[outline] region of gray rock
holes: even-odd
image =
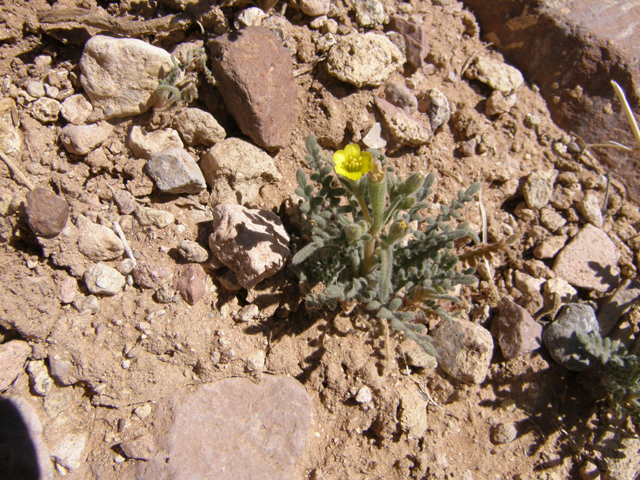
[[[212,471],[217,480],[261,479],[266,480],[287,480],[293,478],[296,462],[305,450],[312,417],[311,401],[304,387],[294,378],[263,375],[258,385],[244,378],[231,378],[200,386],[194,391],[182,391],[174,395],[173,403],[165,417],[173,419],[167,437],[156,442],[169,446],[167,453],[172,462],[165,462],[166,455],[160,455],[151,460],[143,480],[155,480],[159,478],[212,478]],[[237,443],[229,439],[243,439]]]
[[[53,480],[53,469],[48,450],[43,437],[43,430],[42,425],[36,413],[27,400],[20,397],[10,397],[8,398],[0,398],[0,444],[3,450],[2,478],[9,480],[28,479]]]
[[[35,361],[36,360],[28,362],[27,367],[27,372],[30,379],[30,383],[33,393],[40,396],[45,396],[50,392],[53,385],[53,381],[49,375],[47,368],[43,360]]]
[[[603,217],[601,209],[601,201],[595,192],[589,190],[584,193],[583,198],[578,202],[577,206],[578,210],[588,222],[598,228],[602,228],[603,224]]]
[[[163,283],[167,283],[171,278],[171,272],[166,268],[156,264],[145,262],[137,265],[133,268],[132,273],[135,283],[143,288],[150,289],[158,289]]]
[[[48,237],[58,235],[64,228],[67,222],[69,214],[69,205],[64,197],[55,194],[49,190],[41,187],[38,187],[26,194],[26,213],[29,226],[36,235]]]
[[[418,103],[417,97],[404,84],[397,81],[389,81],[385,88],[385,99],[394,105],[403,109],[409,114],[411,114],[417,111]]]
[[[491,429],[491,442],[497,445],[505,444],[513,442],[516,438],[518,433],[516,426],[512,423],[499,423],[492,426]]]
[[[153,437],[149,434],[145,434],[124,442],[120,446],[127,458],[147,461],[151,459],[156,449]]]
[[[568,237],[565,235],[560,235],[558,236],[551,236],[544,239],[538,244],[534,250],[534,256],[539,259],[549,259],[554,257],[565,245],[567,241]]]
[[[615,245],[606,233],[590,224],[586,224],[580,231],[557,255],[553,268],[554,273],[574,286],[600,292],[605,292],[619,283],[619,269],[617,265],[619,253]]]
[[[548,325],[543,331],[542,338],[552,357],[557,363],[570,370],[581,371],[589,367],[589,357],[585,347],[577,338],[576,334],[587,334],[593,332],[599,332],[599,325],[594,311],[589,305],[570,303],[565,306],[555,321]]]
[[[91,260],[97,262],[119,258],[124,252],[124,246],[119,237],[115,234],[113,230],[105,226],[96,224],[82,215],[79,215],[76,224],[79,230],[78,249],[81,253]]]
[[[31,353],[31,348],[26,341],[19,340],[12,340],[6,343],[0,344],[0,365],[2,365],[0,372],[0,392],[7,390],[18,376],[23,370],[25,362]]]
[[[447,373],[457,380],[469,384],[480,384],[485,380],[493,353],[494,344],[490,333],[482,327],[467,320],[460,320],[454,319],[450,322],[444,320],[433,334],[433,345],[436,351],[436,358],[440,367]]]
[[[389,17],[386,15],[383,3],[378,0],[358,0],[354,1],[356,13],[356,20],[359,26],[367,28],[370,28],[385,24],[389,22]]]
[[[174,223],[175,221],[175,217],[172,213],[161,210],[139,206],[135,212],[135,216],[141,226],[154,226],[158,228],[164,228]]]
[[[257,145],[267,148],[277,148],[287,145],[296,122],[295,106],[297,95],[297,88],[293,74],[293,66],[290,53],[278,40],[272,32],[262,27],[249,27],[240,31],[218,37],[211,43],[212,71],[225,104],[244,134],[250,137]]]
[[[404,55],[400,50],[388,37],[372,32],[363,34],[353,33],[341,38],[335,46],[331,49],[327,58],[327,68],[329,73],[340,80],[358,87],[369,86],[378,86],[385,82],[392,73],[401,69],[406,60]]]
[[[88,290],[93,294],[97,294],[114,295],[120,291],[121,291],[125,284],[125,277],[120,274],[117,270],[101,263],[98,263],[87,270],[84,274],[84,280]]]
[[[191,155],[185,150],[181,148],[177,148],[153,154],[146,166],[147,173],[154,181],[159,189],[163,192],[177,194],[183,193],[188,194],[195,194],[200,192],[206,188],[206,181],[200,169]]]
[[[198,243],[193,241],[187,240],[182,240],[178,245],[178,250],[181,256],[186,260],[190,262],[197,263],[201,263],[207,261],[209,257],[209,252]]]
[[[390,19],[389,28],[392,30],[401,34],[405,41],[406,49],[406,56],[408,63],[418,70],[422,67],[425,59],[430,52],[429,37],[427,29],[422,25],[410,21],[400,16],[392,16]]]
[[[271,212],[263,210],[251,210],[238,205],[217,205],[213,211],[213,231],[209,239],[209,246],[214,256],[223,264],[235,272],[238,278],[238,282],[246,289],[251,289],[258,283],[266,278],[272,276],[283,268],[291,254],[288,246],[290,239],[278,216]]]
[[[164,285],[156,290],[155,296],[158,302],[162,304],[166,304],[173,303],[176,298],[176,293],[174,289],[169,285]]]
[[[67,386],[75,384],[78,380],[75,376],[76,371],[70,359],[65,356],[50,353],[48,357],[49,361],[51,376],[61,383],[63,385]],[[45,397],[49,399],[49,396]]]
[[[87,118],[91,115],[93,108],[85,94],[75,94],[67,98],[62,102],[61,113],[64,119],[73,124],[78,125],[83,124]]]
[[[432,131],[436,131],[441,126],[447,123],[451,116],[451,111],[449,102],[446,96],[442,92],[434,88],[427,89],[423,98],[424,108],[429,117]]]
[[[31,112],[32,116],[41,122],[44,123],[54,122],[58,120],[58,116],[61,109],[61,104],[56,100],[50,98],[42,97],[34,102],[31,108]]]
[[[506,298],[503,298],[500,307],[500,315],[493,320],[497,323],[498,342],[505,358],[508,359],[527,354],[538,349],[542,344],[541,340],[542,326],[536,322],[530,314],[523,308]]]
[[[85,449],[88,438],[84,432],[79,434],[68,434],[55,446],[51,452],[51,457],[55,460],[56,464],[63,467],[70,472],[72,472],[78,469],[83,465],[86,456]]]
[[[547,205],[553,193],[553,185],[558,172],[554,170],[548,171],[542,171],[536,170],[528,176],[524,184],[523,189],[524,197],[528,207],[531,209],[540,209]]]
[[[155,154],[174,149],[182,149],[184,146],[177,131],[169,128],[158,130],[146,133],[140,126],[133,126],[129,134],[128,145],[134,155],[138,158],[149,159]]]
[[[619,321],[631,308],[640,297],[640,282],[630,279],[626,279],[621,283],[613,294],[605,299],[597,314],[600,330],[600,335],[603,337],[609,334],[614,328]]]
[[[499,114],[507,113],[516,105],[517,101],[517,95],[514,94],[505,96],[498,90],[494,90],[493,92],[487,100],[485,110],[486,115],[491,116]]]
[[[229,138],[214,146],[202,156],[200,165],[207,183],[211,188],[210,202],[212,206],[223,203],[232,204],[238,203],[242,204],[254,202],[258,195],[259,190],[268,183],[280,180],[281,176],[277,169],[273,160],[268,154],[246,141],[236,138]]]
[[[136,201],[134,196],[129,192],[125,190],[117,190],[114,195],[114,201],[118,207],[120,214],[125,215],[129,215],[135,211],[138,207],[138,203]]]
[[[299,5],[301,10],[304,14],[312,17],[316,17],[328,14],[330,10],[331,4],[331,0],[300,0]]]
[[[79,65],[82,73],[80,79],[84,90],[90,98],[94,108],[102,110],[106,119],[114,117],[123,117],[141,114],[153,106],[156,100],[156,92],[159,85],[159,79],[166,75],[173,67],[170,54],[164,50],[137,39],[127,38],[118,38],[96,35],[86,42]]]
[[[45,89],[44,85],[40,82],[34,81],[29,81],[26,87],[26,91],[31,97],[38,98],[45,96]]]
[[[89,313],[94,314],[99,313],[99,301],[95,295],[82,296],[84,295],[78,295],[74,298],[73,305],[81,314]]]
[[[384,125],[389,137],[398,145],[405,145],[413,147],[417,147],[429,143],[432,137],[430,125],[426,124],[415,118],[409,115],[403,110],[380,98],[375,98],[375,104],[382,115]]]
[[[205,281],[207,276],[203,268],[200,264],[189,264],[185,265],[177,265],[174,272],[173,283],[173,287],[189,305],[195,305],[203,297],[206,292],[206,286]]]
[[[202,145],[209,147],[223,140],[226,136],[226,132],[219,124],[211,114],[197,108],[186,108],[173,118],[172,126],[180,133],[186,144],[191,146]]]
[[[515,93],[524,82],[524,78],[519,70],[502,62],[485,58],[476,58],[472,65],[466,72],[466,76],[470,79],[476,79],[507,96]]]
[[[98,123],[89,125],[68,125],[62,129],[59,139],[69,153],[80,155],[86,155],[104,142],[110,135],[114,128],[111,124],[103,121]]]

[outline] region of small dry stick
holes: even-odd
[[[35,187],[33,185],[27,178],[11,160],[4,152],[0,151],[0,157],[5,163],[12,172],[14,176],[20,180],[26,187],[33,191]]]
[[[132,261],[134,268],[137,264],[137,263],[132,250],[118,222],[116,220],[112,225],[113,229],[123,243],[125,251],[127,255]]]

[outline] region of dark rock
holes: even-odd
[[[494,320],[497,324],[498,343],[505,358],[509,359],[532,352],[541,346],[541,340],[542,326],[536,322],[533,318],[526,310],[508,299],[504,298],[501,303],[499,316]]]
[[[205,284],[206,274],[203,268],[200,264],[189,264],[187,265],[178,265],[175,270],[173,282],[173,288],[180,293],[184,300],[191,305],[195,305],[206,293],[206,286]]]
[[[249,27],[241,31],[220,36],[213,41],[211,47],[212,71],[227,108],[234,117],[240,129],[258,145],[267,148],[278,148],[287,144],[296,121],[295,107],[297,92],[290,53],[280,43],[274,34],[262,27]]]
[[[423,26],[405,19],[399,16],[391,16],[388,28],[401,34],[405,40],[406,46],[406,54],[407,60],[414,68],[418,69],[422,67],[424,60],[429,53],[430,49],[427,29]]]
[[[600,333],[603,337],[607,335],[611,332],[622,316],[626,314],[640,297],[640,281],[626,279],[617,289],[605,302],[599,310],[597,315],[600,328]]]
[[[26,197],[27,203],[26,212],[29,225],[36,235],[47,236],[54,236],[59,234],[65,226],[67,222],[69,214],[69,205],[64,198],[44,188],[39,187],[27,193]]]
[[[543,342],[556,362],[569,370],[582,371],[590,366],[586,349],[576,336],[580,333],[585,334],[599,331],[599,326],[595,313],[589,305],[569,303],[565,306],[557,319],[545,328],[542,335]]]

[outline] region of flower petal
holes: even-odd
[[[347,156],[347,158],[358,158],[360,155],[360,149],[358,145],[354,144],[348,144],[345,148],[345,153]]]
[[[373,164],[372,159],[373,161],[373,157],[371,153],[367,151],[366,151],[361,154],[362,165],[361,169],[360,169],[363,174],[368,172],[372,170]]]
[[[340,165],[336,164],[335,169],[336,173],[352,180],[359,180],[362,176],[362,172],[359,171],[355,172],[350,172],[342,167],[342,165]]]
[[[335,166],[342,165],[347,158],[347,157],[344,150],[339,150],[334,153],[333,158]]]

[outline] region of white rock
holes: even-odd
[[[526,178],[523,188],[523,194],[528,207],[531,209],[540,209],[547,205],[551,197],[555,180],[559,173],[555,170],[545,171],[539,170],[535,170]]]
[[[520,71],[514,67],[501,62],[485,58],[477,58],[471,68],[467,69],[466,76],[471,79],[476,79],[499,91],[505,96],[511,95],[524,83],[524,79]]]
[[[31,110],[31,114],[38,120],[43,123],[53,122],[57,120],[62,105],[56,100],[45,97],[41,97],[33,103]]]
[[[174,223],[175,221],[175,217],[172,213],[161,210],[153,209],[145,207],[139,207],[135,213],[136,218],[141,226],[148,226],[152,225],[158,228],[164,228]]]
[[[226,137],[226,133],[211,114],[197,108],[186,108],[174,118],[172,125],[181,135],[187,145],[193,146],[198,145],[211,146],[221,141]]]
[[[184,146],[177,131],[169,128],[153,131],[149,133],[145,133],[140,126],[134,126],[130,131],[128,145],[134,155],[139,158],[150,159],[153,154],[177,148],[182,149]]]
[[[125,284],[125,277],[116,270],[115,269],[101,263],[99,263],[86,270],[83,277],[88,290],[93,294],[99,294],[114,295],[120,291],[121,291]]]
[[[142,419],[143,419],[149,416],[152,412],[152,406],[148,403],[146,403],[134,409],[134,411],[135,415]]]
[[[117,38],[98,35],[88,40],[85,45],[79,66],[82,73],[80,79],[84,90],[90,98],[94,108],[100,108],[104,114],[104,118],[123,117],[140,114],[152,107],[155,102],[159,79],[165,76],[173,67],[170,54],[164,50],[137,39],[127,38]]]
[[[405,56],[394,43],[385,36],[371,32],[363,34],[353,33],[342,38],[331,50],[327,58],[327,66],[329,73],[340,80],[354,85],[358,87],[369,86],[380,86],[394,72],[400,69],[406,61]]]
[[[359,404],[364,404],[368,403],[372,401],[372,394],[371,390],[368,386],[364,386],[360,388],[355,397],[356,402],[361,403]]]
[[[544,292],[546,296],[550,296],[557,295],[562,299],[563,303],[568,303],[575,300],[575,296],[577,295],[577,291],[565,280],[559,277],[548,279],[544,285]]]
[[[263,20],[269,16],[260,8],[256,7],[250,7],[243,10],[236,16],[237,24],[237,28],[240,28],[252,26],[260,26]]]
[[[254,319],[258,316],[260,312],[258,306],[254,304],[251,304],[244,307],[234,316],[234,320],[238,322],[243,322],[247,323]]]
[[[256,350],[247,356],[246,361],[246,366],[248,371],[253,372],[258,372],[263,371],[265,366],[266,360],[265,352],[261,350]]]
[[[378,149],[382,149],[386,147],[387,141],[383,138],[382,133],[382,127],[380,123],[376,121],[370,128],[364,137],[363,136],[362,142],[369,148]]]
[[[27,84],[26,91],[31,97],[38,98],[45,96],[45,89],[43,84],[39,82],[35,81],[31,81]]]
[[[85,122],[85,121],[93,111],[92,105],[84,94],[76,94],[68,97],[62,102],[61,113],[64,119],[73,124],[79,125]]]
[[[38,361],[30,361],[27,365],[27,372],[29,376],[32,389],[34,393],[40,396],[46,396],[50,391],[53,385],[53,381],[49,375],[47,368],[43,360]]]
[[[61,142],[69,153],[80,155],[86,155],[104,142],[112,132],[114,128],[110,123],[104,121],[95,124],[87,125],[68,125],[63,128],[59,138]]]
[[[51,454],[57,464],[60,465],[71,472],[78,469],[84,463],[85,457],[84,452],[87,440],[87,435],[83,433],[81,434],[68,434],[55,446]]]
[[[80,214],[76,223],[80,233],[78,241],[78,248],[81,253],[91,260],[95,262],[119,258],[124,252],[124,246],[119,237],[115,234],[113,230],[105,226],[96,224]]]

